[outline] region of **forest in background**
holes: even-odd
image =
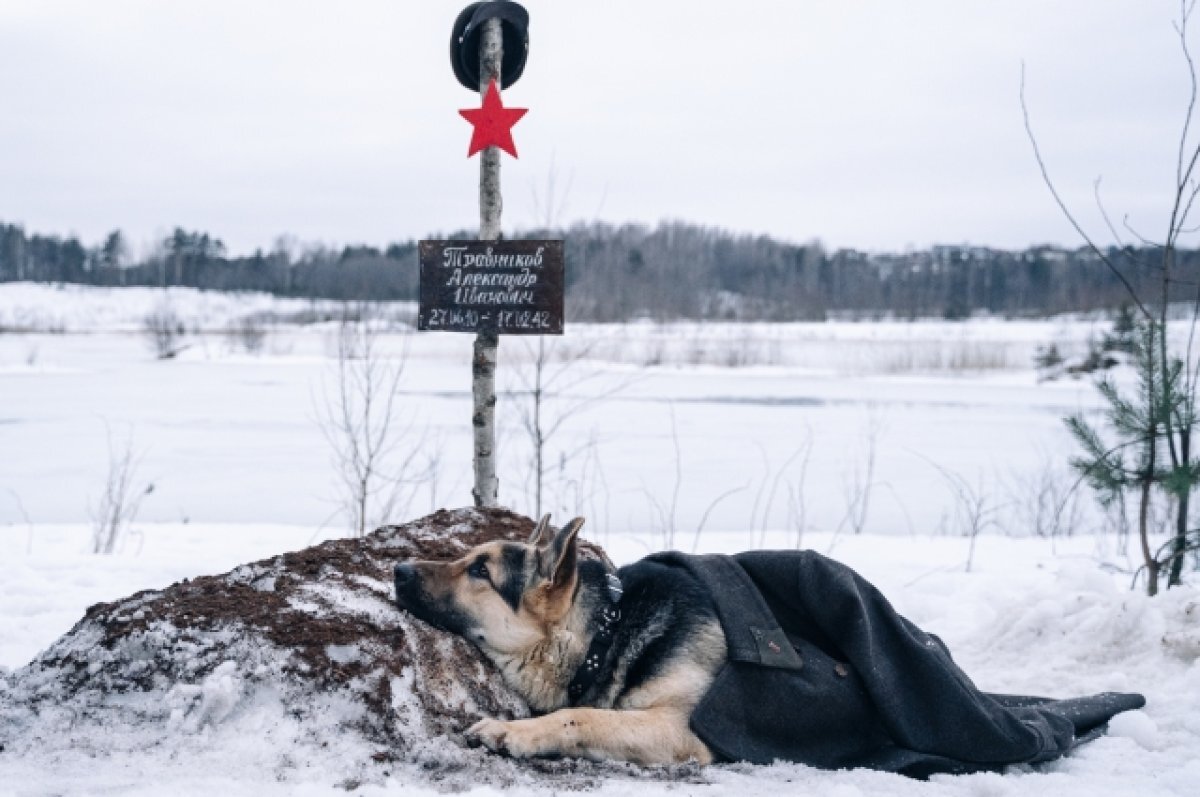
[[[529,230],[519,237],[565,239],[568,316],[573,320],[610,322],[636,319],[817,320],[828,318],[964,318],[979,312],[1008,317],[1033,317],[1114,307],[1127,301],[1127,290],[1092,250],[1035,245],[1017,252],[962,244],[889,254],[847,249],[828,251],[818,242],[798,244],[679,222],[666,222],[654,226],[592,222],[557,230]],[[231,257],[219,237],[178,228],[137,259],[123,233],[115,230],[98,243],[86,244],[76,237],[29,233],[21,225],[0,223],[0,281],[66,282],[105,286],[182,286],[225,291],[251,290],[291,297],[392,300],[417,298],[417,241],[408,239],[381,247],[304,245],[283,238],[271,250]],[[1171,283],[1172,301],[1194,301],[1200,289],[1200,258],[1196,250],[1180,250]],[[1126,247],[1131,262],[1146,264],[1128,274],[1138,295],[1159,291],[1161,252],[1155,247]],[[472,239],[472,233],[462,231],[439,237]]]

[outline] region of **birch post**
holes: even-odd
[[[477,333],[473,349],[473,397],[474,487],[472,491],[476,508],[497,506],[498,483],[495,460],[495,374],[499,336],[494,330]],[[480,154],[480,240],[499,240],[501,232],[502,198],[500,184],[500,149],[491,145]],[[493,77],[500,84],[503,52],[501,20],[494,18],[484,22],[480,43],[480,94],[484,95]]]

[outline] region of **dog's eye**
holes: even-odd
[[[489,579],[489,574],[486,562],[482,561],[477,561],[468,568],[468,575],[473,578],[486,580]]]

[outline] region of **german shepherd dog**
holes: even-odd
[[[706,764],[714,760],[710,749],[689,729],[689,718],[726,658],[725,638],[710,596],[698,581],[676,569],[643,560],[615,571],[610,562],[580,556],[577,536],[584,520],[577,517],[556,533],[544,516],[527,543],[493,542],[477,546],[455,562],[411,561],[395,566],[397,605],[430,624],[470,639],[497,667],[510,687],[524,697],[536,717],[515,720],[481,719],[466,734],[492,750],[517,757],[564,756],[627,761],[645,765],[690,761]]]

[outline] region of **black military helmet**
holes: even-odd
[[[526,62],[528,51],[528,11],[518,3],[507,0],[491,0],[469,4],[458,16],[453,26],[450,48],[452,66],[456,77],[463,86],[474,92],[480,91],[480,66],[479,47],[483,24],[487,19],[500,18],[503,40],[503,57],[501,65],[501,88],[506,89],[520,78]]]

